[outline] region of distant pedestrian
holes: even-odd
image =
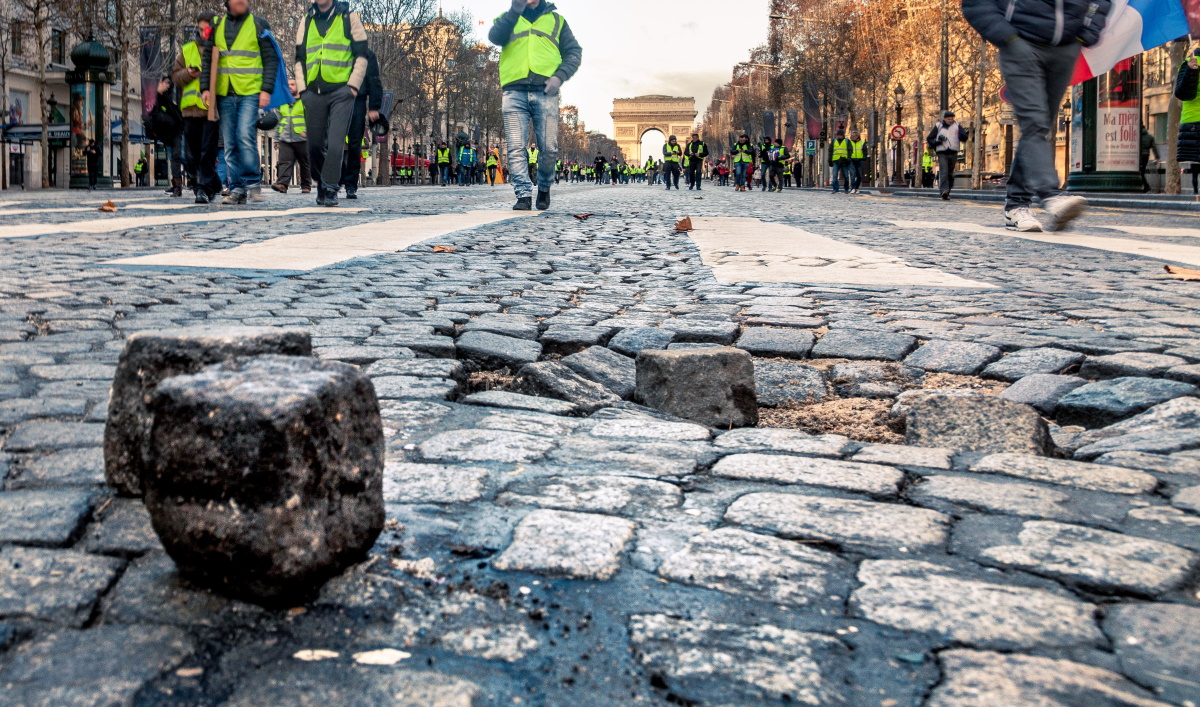
[[[666,190],[670,190],[673,184],[675,189],[679,191],[679,182],[681,174],[681,163],[683,155],[683,147],[678,144],[676,135],[671,135],[663,148],[663,174],[666,185]]]
[[[206,204],[212,202],[221,190],[221,181],[218,176],[219,122],[208,120],[209,105],[202,100],[201,73],[203,45],[210,39],[218,14],[210,10],[205,10],[198,13],[192,41],[183,44],[171,72],[172,81],[182,90],[180,106],[183,117],[185,155],[184,165],[195,199],[195,203]]]
[[[735,191],[747,192],[747,176],[752,173],[754,168],[755,154],[754,147],[750,145],[748,135],[742,134],[732,148],[735,183]]]
[[[940,195],[943,200],[948,200],[953,184],[953,176],[957,167],[958,157],[961,146],[966,140],[968,136],[966,131],[960,124],[956,123],[954,112],[948,110],[943,112],[942,118],[931,130],[926,139],[927,145],[935,151],[938,165],[938,175]]]
[[[436,167],[438,171],[438,177],[442,186],[447,186],[450,180],[452,159],[452,153],[445,140],[441,140],[435,151]],[[433,170],[432,163],[429,169]]]
[[[358,183],[363,159],[361,150],[349,148],[363,143],[368,120],[373,123],[379,120],[383,96],[383,87],[377,59],[373,51],[366,47],[367,69],[361,88],[356,96],[346,138],[347,148],[344,153],[340,185],[344,188],[347,199],[357,199]]]
[[[839,129],[830,146],[829,164],[831,168],[832,193],[837,194],[839,190],[839,176],[841,180],[841,185],[845,193],[849,194],[851,190],[851,172],[852,168],[851,157],[851,148],[850,140],[846,138],[844,130]]]
[[[698,133],[693,133],[687,147],[687,154],[689,158],[689,191],[694,187],[697,190],[701,190],[701,175],[702,167],[709,154],[709,149],[706,143],[701,140]]]
[[[1191,162],[1189,170],[1194,194],[1200,194],[1200,49],[1194,49],[1191,56],[1178,68],[1174,92],[1174,96],[1182,102],[1179,134],[1177,144],[1177,161],[1182,162]]]
[[[84,151],[88,175],[89,190],[94,191],[97,187],[102,164],[102,156],[101,151],[94,139],[89,139]]]
[[[934,181],[934,170],[937,164],[937,159],[932,147],[926,145],[921,157],[920,184],[921,188],[932,188]]]
[[[303,193],[310,193],[312,180],[311,176],[306,124],[303,100],[296,95],[296,83],[293,79],[288,82],[290,91],[294,99],[292,103],[280,106],[278,110],[280,120],[276,130],[277,178],[272,187],[277,192],[286,194],[293,178],[293,174],[299,167],[299,176],[297,180]]]
[[[1155,158],[1158,159],[1157,148],[1155,138],[1146,128],[1144,124],[1141,127],[1141,132],[1139,162],[1139,171],[1142,179],[1143,189],[1143,193],[1150,193],[1151,187],[1147,180],[1146,175],[1151,153],[1155,152]]]
[[[1004,212],[1006,225],[1021,231],[1041,231],[1042,226],[1030,209],[1036,198],[1050,217],[1049,230],[1059,230],[1086,210],[1087,201],[1083,197],[1063,195],[1055,164],[1054,147],[1048,139],[1082,48],[1098,42],[1112,4],[1109,0],[1058,0],[1054,3],[1027,3],[1014,13],[1015,0],[962,0],[962,12],[968,23],[988,41],[998,47],[1001,74],[1006,84],[1020,131],[1020,139],[1014,155],[1007,185],[1007,199]]]
[[[851,193],[858,194],[864,177],[864,172],[866,161],[866,151],[865,142],[861,137],[859,130],[853,130],[850,135]]]

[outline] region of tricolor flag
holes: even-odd
[[[1096,44],[1083,49],[1072,79],[1072,85],[1103,74],[1113,68],[1118,62],[1186,35],[1189,31],[1188,22],[1181,0],[1113,0],[1105,28]]]

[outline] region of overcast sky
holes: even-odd
[[[558,10],[567,20],[583,49],[582,69],[563,87],[563,104],[576,104],[588,128],[612,135],[613,127],[610,115],[613,99],[653,94],[694,96],[701,118],[715,88],[729,81],[734,63],[748,60],[749,49],[766,42],[768,0],[557,0]],[[477,37],[485,41],[493,20],[510,6],[509,0],[443,0],[446,13],[465,8],[475,16]]]

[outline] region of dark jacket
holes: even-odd
[[[523,13],[517,13],[510,10],[496,20],[489,32],[489,41],[502,48],[508,44],[517,22],[522,15],[532,23],[543,15],[558,10],[553,3],[543,1],[535,8],[526,8]],[[577,72],[581,64],[582,49],[564,17],[560,40],[560,52],[562,56],[562,63],[554,75],[565,83]],[[519,90],[544,86],[549,77],[531,74],[526,79],[515,81],[502,88],[513,90]]]
[[[151,138],[171,146],[183,130],[183,116],[178,106],[171,95],[171,91],[157,94],[156,103],[149,117],[148,126]]]
[[[278,67],[278,56],[269,38],[264,37],[264,33],[270,30],[269,24],[262,17],[254,16],[256,34],[263,64],[262,86],[261,91],[267,93],[273,93]],[[200,79],[201,91],[208,90],[210,85],[212,52],[215,42],[216,32],[220,22],[219,18],[208,40],[203,42],[201,54],[202,69]],[[242,27],[247,15],[235,16],[229,14],[225,26],[225,37],[227,45],[231,47]]]
[[[1016,37],[1044,45],[1062,45],[1077,41],[1088,47],[1097,42],[1111,7],[1111,0],[962,0],[962,12],[968,23],[990,43],[1001,47]]]
[[[368,48],[365,53],[368,61],[367,72],[363,84],[356,97],[356,101],[366,105],[367,110],[377,111],[381,109],[383,96],[383,87],[377,58],[374,52]]]
[[[1181,123],[1177,147],[1177,159],[1181,162],[1200,162],[1200,122]],[[1185,61],[1180,67],[1177,75],[1174,94],[1177,99],[1184,102],[1196,99],[1200,85],[1200,70],[1192,70]]]

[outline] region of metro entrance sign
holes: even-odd
[[[902,140],[906,137],[907,133],[907,129],[903,126],[898,125],[891,128],[890,135],[892,139],[897,140]]]

